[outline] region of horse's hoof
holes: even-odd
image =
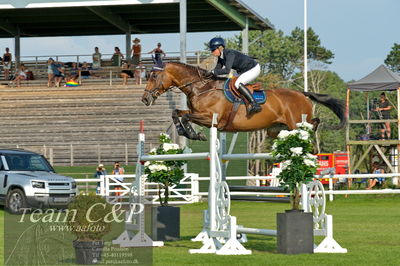
[[[207,137],[201,132],[200,132],[196,135],[198,136],[198,140],[203,141],[207,141]]]
[[[177,132],[179,136],[183,136],[187,135],[186,132],[183,128],[177,128]]]

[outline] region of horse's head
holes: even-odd
[[[171,88],[173,84],[172,79],[168,73],[165,69],[161,70],[152,71],[149,76],[146,88],[142,97],[142,102],[147,106],[148,106],[152,105],[157,98]]]

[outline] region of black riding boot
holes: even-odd
[[[250,105],[247,109],[247,113],[249,116],[255,113],[260,112],[262,108],[261,107],[255,100],[253,96],[247,87],[241,83],[240,82],[238,89],[239,93],[244,96]]]

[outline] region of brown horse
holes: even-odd
[[[187,103],[189,110],[173,110],[172,117],[175,125],[179,134],[195,140],[206,140],[204,135],[194,131],[189,122],[211,128],[213,113],[217,113],[219,119],[217,128],[222,131],[232,132],[247,131],[253,131],[263,129],[268,129],[269,136],[275,137],[278,132],[272,130],[274,127],[284,125],[291,130],[296,128],[296,123],[302,122],[302,114],[307,114],[307,122],[314,124],[314,130],[318,126],[319,118],[312,119],[312,104],[308,97],[312,100],[325,106],[332,110],[341,121],[337,128],[343,127],[346,121],[343,104],[342,102],[328,95],[319,94],[286,89],[276,89],[266,90],[267,100],[262,106],[262,111],[250,117],[247,116],[245,105],[238,106],[237,113],[233,108],[233,103],[227,100],[222,89],[227,78],[222,79],[217,77],[209,77],[209,72],[200,68],[177,62],[165,63],[164,70],[151,72],[149,78],[147,86],[142,97],[142,102],[149,107],[163,93],[173,88],[179,88],[187,97]]]

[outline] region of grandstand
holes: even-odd
[[[154,146],[158,141],[158,134],[165,131],[171,122],[171,111],[179,104],[179,96],[172,92],[159,98],[157,106],[146,107],[140,102],[144,86],[118,86],[96,85],[71,88],[65,87],[56,88],[38,87],[4,88],[0,89],[0,95],[2,102],[0,109],[0,116],[2,121],[0,146],[6,148],[22,148],[39,152],[46,155],[55,165],[77,165],[101,163],[111,163],[116,160],[123,162],[130,162],[134,161],[139,121],[144,118],[146,125],[146,136],[150,146]]]

